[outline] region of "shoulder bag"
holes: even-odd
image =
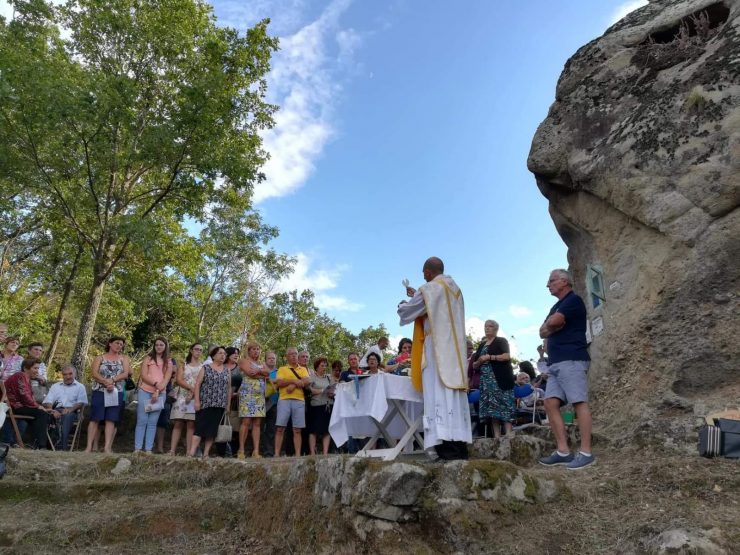
[[[230,423],[229,417],[227,411],[224,411],[220,424],[219,424],[216,437],[214,441],[216,443],[223,443],[230,442],[232,438],[233,433],[233,429]]]
[[[310,388],[311,388],[310,384],[304,388],[303,389],[304,395],[304,399],[306,403],[306,405],[308,405],[311,399],[312,394]],[[295,376],[298,380],[302,380],[303,378],[296,372],[294,368],[290,368],[291,371]]]

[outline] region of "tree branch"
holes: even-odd
[[[94,243],[79,223],[76,218],[63,194],[51,178],[39,159],[37,147],[30,131],[26,123],[24,123],[28,141],[32,154],[33,161],[43,176],[46,181],[60,201],[63,210],[80,236],[88,243],[94,247]]]

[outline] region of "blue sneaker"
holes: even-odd
[[[574,456],[571,452],[566,456],[560,455],[556,449],[551,455],[539,459],[538,462],[543,465],[547,466],[568,465],[574,460]]]
[[[573,459],[574,460],[565,466],[569,470],[577,470],[586,467],[595,463],[595,458],[593,455],[587,456],[579,452]]]

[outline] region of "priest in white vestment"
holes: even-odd
[[[440,259],[433,257],[424,262],[423,273],[426,283],[417,290],[407,286],[407,294],[411,297],[411,301],[402,301],[398,308],[401,326],[415,322],[412,350],[412,379],[416,387],[422,389],[424,400],[423,428],[425,449],[434,448],[440,457],[446,459],[467,458],[467,443],[472,443],[472,434],[467,395],[467,354],[464,324],[464,305],[461,291],[452,278],[444,274],[444,265]]]

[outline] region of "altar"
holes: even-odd
[[[362,438],[369,438],[362,449],[356,455],[360,457],[378,457],[384,460],[394,460],[402,451],[413,452],[414,441],[418,444],[418,449],[423,451],[422,423],[423,409],[423,394],[414,388],[409,377],[380,373],[375,375],[363,376],[338,384],[335,391],[335,400],[329,427],[329,432],[337,446],[344,445],[349,437]],[[382,437],[390,447],[383,449],[373,448],[377,440]]]

